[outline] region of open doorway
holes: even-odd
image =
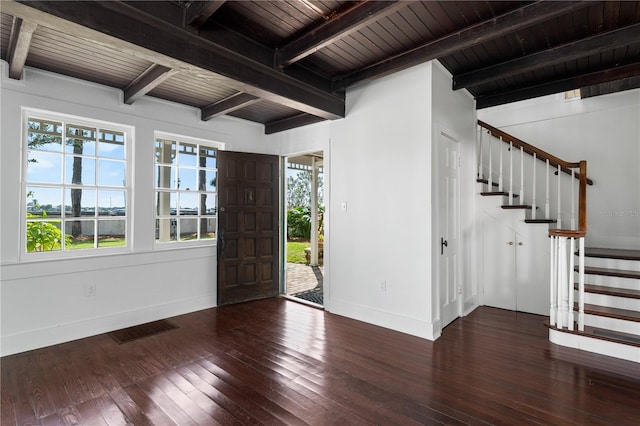
[[[324,306],[323,282],[324,278],[324,180],[323,151],[287,157],[286,162],[286,231],[284,289],[284,295],[320,307]]]

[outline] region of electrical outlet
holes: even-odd
[[[86,283],[84,287],[85,297],[92,297],[96,295],[96,284],[92,283]]]
[[[386,280],[382,280],[380,284],[380,291],[382,292],[386,292],[387,290],[387,284]]]

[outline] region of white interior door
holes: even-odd
[[[550,266],[548,237],[537,228],[526,235],[518,233],[516,237],[516,278],[517,310],[519,311],[544,315],[549,315],[549,274]],[[537,230],[538,235],[534,234]]]
[[[440,131],[437,144],[437,168],[438,172],[437,199],[437,216],[438,232],[435,236],[438,240],[438,283],[441,327],[445,326],[460,316],[459,253],[459,169],[460,158],[459,143],[452,137]]]
[[[484,286],[483,305],[516,311],[516,277],[515,256],[516,232],[503,224],[497,219],[490,215],[485,213],[483,223],[483,282]]]

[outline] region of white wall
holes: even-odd
[[[277,147],[265,143],[264,129],[262,125],[227,117],[201,122],[198,109],[146,97],[129,106],[122,103],[122,91],[28,68],[22,81],[7,79],[7,63],[2,61],[2,73],[0,149],[1,173],[0,271],[1,299],[1,354],[5,355],[70,340],[216,305],[216,254],[214,246],[163,250],[154,249],[153,150],[154,131],[160,131],[225,143],[227,150],[275,154]],[[135,126],[134,158],[133,227],[132,250],[126,254],[48,261],[20,262],[19,256],[21,125],[21,106]],[[84,297],[84,284],[90,282],[96,284],[96,297]]]
[[[587,245],[640,249],[640,89],[567,102],[562,94],[549,96],[481,110],[477,113],[480,119],[567,161],[588,160],[588,176],[594,180],[594,185],[588,188],[588,222]]]
[[[280,133],[270,137],[269,143],[278,143],[281,154],[285,155],[319,149],[325,149],[325,166],[330,167],[328,184],[331,192],[325,221],[325,307],[328,311],[430,339],[437,338],[440,332],[437,305],[437,293],[432,292],[432,140],[434,133],[433,120],[458,135],[465,148],[473,148],[475,114],[473,101],[465,92],[451,92],[451,79],[439,64],[427,63],[347,91],[347,115],[344,119]],[[469,272],[465,272],[466,289],[470,292],[468,304],[475,301]],[[465,208],[472,202],[473,179],[462,195],[472,201],[465,201]],[[465,226],[473,227],[472,218],[464,217]]]
[[[470,94],[465,90],[452,91],[452,75],[436,60],[433,67],[433,105],[434,141],[437,136],[437,131],[444,131],[458,140],[461,146],[460,153],[460,236],[461,240],[459,256],[462,262],[460,273],[460,285],[462,289],[462,313],[466,314],[475,308],[478,304],[478,282],[476,276],[473,272],[477,254],[472,243],[476,237],[475,220],[475,181],[476,177],[475,152],[475,138],[476,118],[475,102]],[[439,250],[439,236],[434,228],[431,250],[437,257]],[[439,287],[434,284],[433,309],[439,308],[438,303],[439,298],[435,292]],[[434,283],[437,277],[433,275]],[[439,315],[433,317],[439,319]],[[435,187],[433,193],[435,195]]]

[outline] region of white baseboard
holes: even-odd
[[[2,336],[0,343],[0,357],[67,342],[108,332],[115,330],[188,313],[216,306],[216,295],[212,294],[172,302],[165,304],[140,308],[135,310],[115,313],[107,315],[64,324],[61,324],[17,334]]]
[[[355,304],[341,300],[332,299],[329,312],[375,325],[408,334],[430,340],[435,340],[440,337],[441,329],[438,323],[433,323],[399,315],[365,306]]]

